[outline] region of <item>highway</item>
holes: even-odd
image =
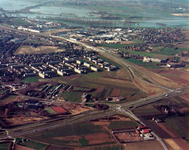
[[[98,48],[93,46],[87,45],[87,44],[82,42],[69,39],[63,37],[55,36],[51,35],[52,38],[62,39],[72,43],[74,43],[82,46],[95,51],[101,53],[102,53],[108,57],[121,64],[127,68],[130,72],[132,76],[144,82],[155,86],[161,88],[165,90],[171,91],[172,89],[166,87],[162,85],[161,85],[154,80],[148,75],[143,71],[136,67],[128,63],[124,60],[121,58],[114,56],[113,54],[106,50]],[[152,82],[149,82],[145,80],[142,79],[135,74],[132,68],[133,68],[139,72],[146,76],[146,78],[147,78]]]

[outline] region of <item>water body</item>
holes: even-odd
[[[4,9],[4,10],[13,11],[14,11],[26,8],[26,7],[33,6],[39,3],[39,1],[37,2],[38,1],[32,2],[25,0],[0,0],[0,7]]]
[[[84,17],[85,15],[91,11],[91,10],[86,9],[82,9],[67,7],[63,7],[65,6],[61,7],[47,6],[41,6],[41,7],[29,10],[32,12],[39,13],[47,14],[60,15],[62,13],[67,13],[67,14],[71,13],[76,15],[80,17]]]
[[[33,9],[30,9],[31,13],[20,13],[19,15],[33,19],[34,19],[38,16],[43,17],[49,17],[47,16],[56,17],[60,17],[60,13],[64,17],[68,16],[65,14],[72,14],[74,15],[70,17],[74,17],[84,19],[90,19],[99,21],[113,21],[115,24],[112,26],[123,27],[153,27],[157,28],[164,27],[155,23],[161,23],[166,24],[167,27],[179,27],[188,28],[188,18],[184,17],[180,17],[168,16],[170,17],[165,16],[161,16],[161,19],[145,20],[129,20],[132,22],[136,22],[136,24],[132,24],[128,25],[129,24],[123,24],[123,21],[119,20],[105,20],[98,18],[99,17],[95,15],[93,16],[89,16],[88,13],[95,10],[91,10],[82,8],[82,9],[66,6],[60,7],[56,7],[52,5],[53,6],[41,6],[37,8]],[[40,3],[44,2],[45,1],[32,0],[28,1],[24,0],[0,0],[0,8],[1,6],[4,10],[13,11],[23,9],[30,6],[34,6]],[[83,24],[73,23],[67,23],[73,26],[81,26],[85,27],[88,25]],[[153,16],[155,17],[154,14],[150,14],[146,12],[141,12],[142,15]],[[19,14],[12,14],[13,16],[17,16]],[[156,13],[156,17],[160,15]]]

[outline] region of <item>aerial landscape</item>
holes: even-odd
[[[188,80],[188,61],[189,43],[188,30],[189,4],[187,0],[85,0],[0,0],[0,150],[153,150],[188,150],[189,139],[188,130],[189,109]]]

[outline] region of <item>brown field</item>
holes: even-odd
[[[176,144],[180,146],[182,150],[187,150],[188,148],[188,144],[184,141],[182,140],[184,139],[179,138],[175,139],[172,139],[176,142],[174,143],[178,143]]]
[[[16,54],[36,54],[47,53],[56,52],[65,51],[65,49],[59,49],[58,47],[52,46],[40,46],[36,48],[31,46],[21,46],[20,49],[19,47],[15,53]]]
[[[104,133],[99,133],[97,134],[87,135],[86,134],[84,138],[89,141],[89,145],[98,144],[109,142],[113,142],[114,140],[113,139],[109,137],[110,136]]]
[[[120,95],[121,90],[119,89],[113,89],[112,94],[111,92],[111,97],[118,96]]]
[[[79,28],[71,29],[63,28],[61,29],[57,29],[49,30],[45,32],[43,33],[45,34],[49,34],[47,35],[52,34],[53,34],[61,32],[67,32],[74,31],[82,29],[83,28]]]
[[[16,144],[15,146],[15,150],[34,150],[34,149],[26,147]]]
[[[173,81],[168,78],[163,76],[160,74],[154,73],[153,69],[152,71],[151,71],[144,68],[143,71],[147,73],[153,80],[162,85],[166,86],[170,88],[175,88],[180,86],[178,84],[173,82]]]
[[[184,85],[182,84],[187,84],[188,82],[188,72],[184,70],[178,70],[174,69],[168,70],[161,70],[163,69],[159,70],[155,69],[151,71],[153,71],[154,72],[161,75],[166,77],[167,78],[168,78],[173,81],[179,84]]]
[[[96,89],[96,93],[97,91],[98,93],[104,90],[105,86],[100,86]]]

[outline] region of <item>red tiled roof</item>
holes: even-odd
[[[51,107],[55,112],[60,113],[68,113],[66,112],[68,111],[63,108],[59,106],[55,107],[57,106],[52,106],[54,107]]]

